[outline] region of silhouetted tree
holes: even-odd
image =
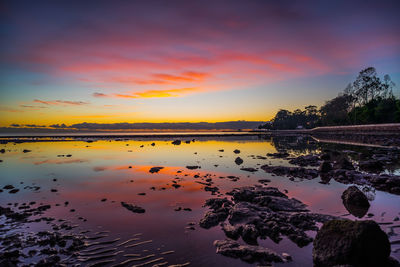
[[[376,123],[400,122],[400,100],[395,98],[393,94],[393,89],[396,85],[391,79],[389,75],[385,75],[382,81],[377,75],[376,69],[372,67],[368,67],[360,72],[355,81],[347,85],[343,92],[336,97],[328,101],[319,109],[315,106],[309,105],[303,110],[297,109],[292,112],[282,109],[278,111],[271,123],[260,126],[260,128],[273,129],[294,129],[299,126],[307,128],[312,128],[316,126],[341,125],[345,125],[351,123],[355,124]]]

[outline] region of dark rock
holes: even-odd
[[[239,170],[250,172],[257,172],[258,170],[254,168],[248,167],[244,167]]]
[[[333,167],[334,167],[334,169],[352,170],[354,170],[355,169],[353,165],[347,158],[344,157],[342,158],[336,162],[335,163]]]
[[[309,155],[303,155],[293,159],[289,160],[289,163],[296,165],[303,166],[301,167],[307,166],[311,166],[316,167],[320,165],[320,160],[318,156],[316,155],[311,154]]]
[[[3,187],[3,189],[10,190],[10,189],[14,189],[14,186],[12,185],[7,185]]]
[[[227,237],[232,239],[237,240],[240,236],[242,232],[243,228],[243,226],[241,225],[234,226],[229,224],[224,223],[223,225],[222,223],[222,229]]]
[[[13,189],[9,191],[10,194],[14,194],[20,191],[18,190],[20,189]]]
[[[123,202],[121,202],[121,205],[127,209],[133,212],[138,213],[145,213],[145,209],[141,207],[134,205]]]
[[[217,248],[216,253],[226,256],[234,258],[238,258],[246,262],[250,263],[254,263],[267,264],[273,262],[284,262],[283,258],[275,252],[267,248],[256,246],[242,245],[235,241],[231,240],[217,240],[213,242]]]
[[[171,143],[174,145],[180,145],[181,144],[181,140],[175,140]]]
[[[228,212],[224,211],[217,212],[209,211],[208,211],[200,221],[199,224],[202,228],[208,229],[219,224],[219,223],[224,221],[228,216]]]
[[[26,153],[31,152],[31,150],[25,149],[21,152]]]
[[[219,190],[219,188],[217,187],[205,186],[204,190],[207,191],[214,193],[218,192]]]
[[[370,206],[370,205],[367,198],[362,191],[361,191],[355,186],[350,186],[349,188],[344,191],[341,197],[344,205],[349,212],[355,216],[361,218],[366,215]]]
[[[151,173],[157,173],[162,169],[165,167],[153,167],[148,171]]]
[[[318,177],[318,171],[314,169],[310,169],[301,167],[294,167],[278,166],[274,166],[264,165],[260,168],[269,173],[273,173],[279,176],[284,176],[295,177],[305,179],[313,179],[317,177]]]
[[[345,265],[370,267],[374,266],[386,266],[389,262],[389,258],[391,250],[389,241],[387,235],[382,231],[377,223],[373,221],[332,220],[325,223],[318,232],[314,242],[313,254],[314,266],[328,266]]]
[[[383,171],[383,165],[381,161],[373,160],[369,160],[365,161],[361,161],[359,162],[359,166],[360,170],[368,172],[377,173],[379,173]]]
[[[262,184],[266,184],[271,182],[271,180],[267,179],[259,179],[258,182]]]
[[[331,163],[327,161],[323,161],[320,166],[318,170],[321,173],[327,173],[332,170],[332,165]]]
[[[243,159],[239,157],[238,156],[235,160],[235,162],[237,165],[241,165],[243,163]]]
[[[235,154],[239,154],[241,151],[237,149],[236,149],[233,151]]]
[[[274,158],[285,158],[289,156],[289,153],[285,152],[278,152],[274,153],[269,153],[266,155]]]
[[[199,169],[202,167],[198,166],[186,166],[186,168],[191,170],[195,169]]]

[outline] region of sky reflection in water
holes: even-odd
[[[297,198],[308,205],[311,211],[336,215],[348,214],[341,201],[340,195],[349,186],[332,181],[328,184],[319,184],[319,178],[307,181],[292,181],[285,177],[274,176],[261,170],[253,174],[239,169],[243,167],[258,167],[265,164],[282,165],[291,165],[284,159],[257,159],[251,155],[265,156],[282,148],[290,148],[290,153],[298,155],[321,147],[313,143],[308,145],[306,140],[263,140],[253,137],[225,137],[212,140],[205,138],[187,144],[183,142],[178,146],[171,145],[171,140],[138,140],[116,141],[103,140],[90,143],[79,141],[23,143],[19,144],[8,143],[0,146],[6,150],[0,157],[3,161],[0,165],[1,187],[9,183],[21,189],[19,193],[12,195],[5,192],[0,194],[0,205],[4,206],[8,203],[35,201],[53,205],[46,215],[58,218],[67,218],[80,224],[81,228],[109,230],[111,235],[120,236],[131,236],[136,233],[143,233],[144,239],[150,239],[154,241],[140,248],[175,250],[174,254],[164,256],[172,263],[192,262],[193,266],[220,266],[225,263],[234,266],[248,266],[246,263],[215,254],[214,240],[224,238],[224,234],[218,226],[208,230],[197,227],[194,231],[185,229],[188,222],[198,222],[207,209],[202,207],[206,199],[212,197],[210,192],[204,192],[204,185],[198,183],[207,173],[223,194],[235,187],[258,184],[259,179],[271,179],[269,186],[275,186],[282,190],[288,190],[288,196]],[[375,214],[373,219],[379,221],[392,221],[394,217],[399,216],[399,197],[384,192],[376,191],[369,211]],[[285,238],[278,245],[269,240],[264,240],[259,243],[279,252],[287,252],[293,256],[294,261],[284,266],[308,266],[312,263],[311,245],[300,248]],[[136,204],[146,209],[146,214],[135,214],[120,206],[121,201]],[[33,184],[41,186],[40,193],[22,188]],[[165,167],[157,173],[149,173],[149,169],[155,166]],[[69,207],[54,207],[54,203],[70,202]],[[239,156],[245,161],[240,167],[233,161]],[[225,177],[229,175],[239,176],[240,180],[233,182]],[[193,211],[174,211],[176,207],[189,208]],[[190,165],[202,166],[200,169],[192,170],[186,169]],[[174,179],[183,187],[176,189],[172,186]],[[80,216],[86,218],[88,222],[82,222],[76,219]],[[233,154],[234,149],[240,149],[240,154]],[[32,151],[28,153],[23,153],[24,148]],[[69,212],[71,208],[76,209],[74,213]],[[57,189],[56,194],[50,189]],[[345,217],[355,219],[352,215]],[[193,178],[197,174],[201,178]],[[102,202],[103,197],[108,201]],[[147,193],[143,197],[140,193]]]

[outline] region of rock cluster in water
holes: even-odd
[[[259,260],[259,254],[252,252],[259,251],[257,239],[260,238],[264,239],[268,237],[272,240],[277,243],[282,239],[282,236],[286,236],[300,247],[306,246],[311,243],[313,239],[305,233],[309,230],[318,230],[315,222],[324,222],[336,218],[334,216],[312,213],[308,212],[305,204],[293,198],[290,198],[276,188],[270,187],[253,186],[235,189],[227,194],[232,196],[232,201],[225,198],[213,198],[206,201],[205,205],[212,209],[206,213],[199,223],[200,226],[207,229],[220,224],[227,237],[236,241],[240,236],[247,244],[257,247],[242,247],[231,241],[220,241],[216,242],[219,253],[251,262],[255,262]],[[268,258],[261,257],[264,261]],[[267,256],[271,251],[267,250]]]
[[[302,166],[317,166],[319,163],[319,168],[317,169],[302,167],[276,166],[264,165],[260,167],[266,172],[281,176],[287,176],[291,179],[299,178],[302,179],[313,179],[321,176],[321,183],[328,183],[331,178],[338,182],[346,184],[350,184],[369,185],[379,190],[389,192],[395,194],[400,194],[400,176],[389,174],[380,174],[383,164],[378,162],[384,162],[389,163],[398,161],[400,157],[400,152],[390,150],[385,154],[376,154],[372,156],[372,159],[360,160],[356,168],[351,161],[347,159],[346,155],[335,151],[328,150],[318,156],[313,154],[290,159],[290,163]],[[272,155],[282,157],[287,154],[281,152]],[[367,170],[370,172],[365,172]]]

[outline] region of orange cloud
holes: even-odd
[[[89,103],[81,101],[69,101],[59,100],[47,101],[35,99],[33,102],[38,103],[49,105],[85,105],[89,104]]]
[[[140,92],[135,92],[131,94],[114,94],[113,96],[121,98],[153,98],[174,97],[178,97],[197,92],[201,92],[202,90],[198,88],[181,88],[177,89],[156,90],[148,90]]]
[[[110,82],[128,84],[134,84],[145,85],[152,84],[163,85],[167,85],[182,82],[199,82],[203,81],[206,77],[211,76],[207,73],[190,71],[186,71],[178,75],[174,75],[162,73],[153,74],[150,76],[155,79],[139,79],[132,77],[113,77],[105,81]]]

